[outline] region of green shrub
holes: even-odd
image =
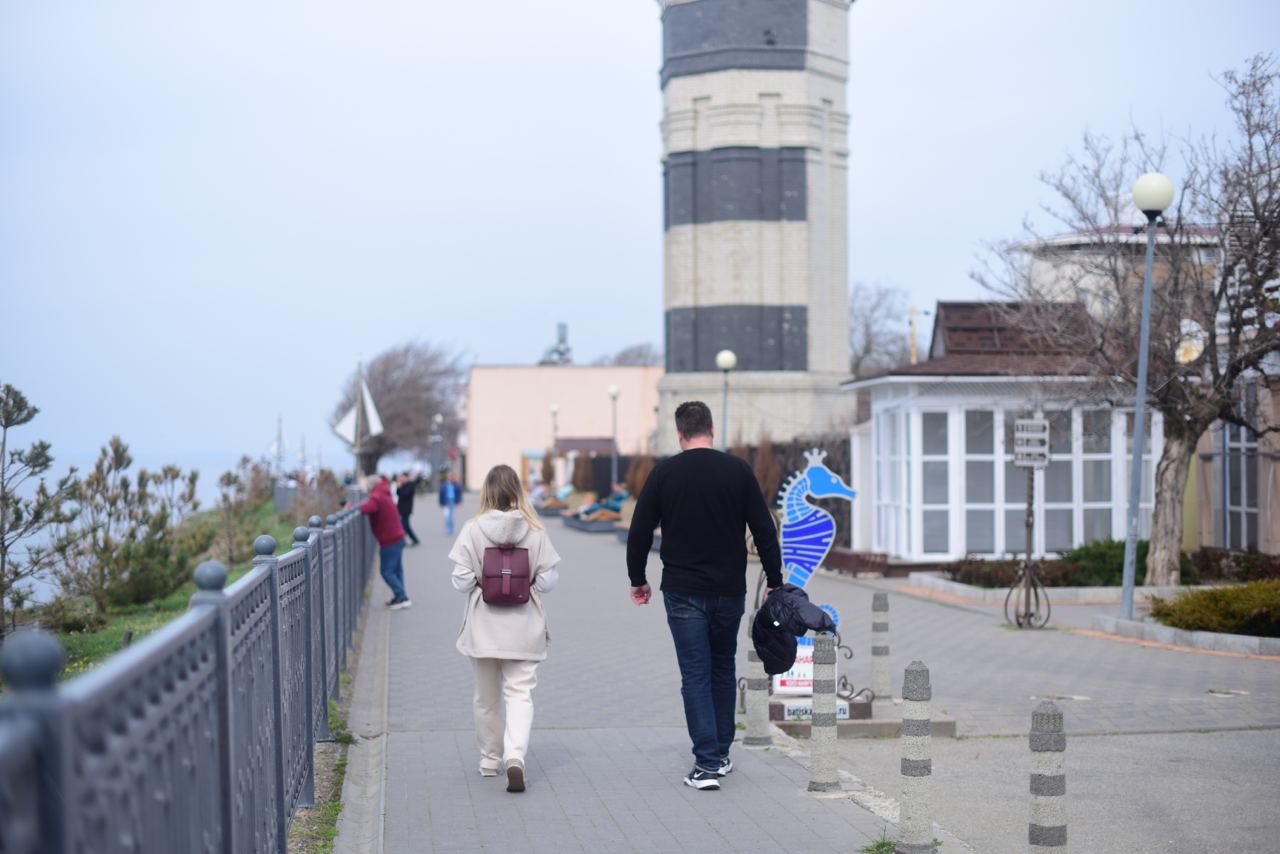
[[[957,582],[985,588],[999,588],[1011,586],[1016,579],[1021,562],[1013,560],[985,560],[973,558],[966,558],[941,569],[944,577]],[[1044,586],[1078,586],[1074,579],[1079,575],[1079,568],[1068,561],[1050,560],[1039,562],[1039,577]]]
[[[1190,554],[1186,559],[1194,568],[1199,577],[1206,581],[1238,581],[1242,582],[1280,578],[1280,556],[1266,555],[1256,551],[1234,552],[1225,549],[1211,548],[1202,548]]]
[[[1169,601],[1156,596],[1152,598],[1152,615],[1164,625],[1182,629],[1280,638],[1280,580],[1272,579],[1252,582],[1236,587],[1215,588],[1186,592]]]
[[[107,617],[98,611],[92,600],[65,596],[61,596],[40,607],[37,620],[45,629],[65,634],[75,632],[95,632],[100,630],[106,625]]]
[[[1065,553],[1062,559],[1077,564],[1080,568],[1080,577],[1075,586],[1117,586],[1122,583],[1125,542],[1120,540],[1100,540],[1079,547]],[[1139,540],[1137,544],[1135,568],[1135,582],[1138,586],[1144,583],[1146,572],[1146,559],[1149,546],[1148,541]]]

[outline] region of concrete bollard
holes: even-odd
[[[1067,844],[1066,790],[1064,757],[1066,744],[1062,713],[1052,702],[1044,701],[1033,711],[1030,738],[1031,760],[1030,790],[1031,800],[1028,844],[1030,852],[1052,851],[1065,853]]]
[[[892,695],[889,664],[889,609],[887,593],[873,593],[872,612],[871,687],[875,700],[892,701]]]
[[[765,671],[764,667],[748,637],[745,707],[746,729],[743,739],[743,747],[762,749],[772,746],[771,726],[769,720],[769,678]],[[748,632],[754,623],[755,612],[747,622]]]
[[[903,699],[901,733],[902,754],[901,765],[902,787],[898,841],[894,854],[931,854],[935,851],[929,792],[929,779],[931,775],[931,688],[928,669],[921,661],[914,661],[906,668],[902,692]]]
[[[810,730],[810,778],[808,792],[827,792],[840,790],[837,762],[836,669],[836,648],[834,635],[819,632],[814,639],[812,693],[812,712]]]

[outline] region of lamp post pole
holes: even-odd
[[[1147,216],[1147,239],[1140,325],[1138,372],[1136,386],[1132,456],[1129,489],[1127,531],[1124,555],[1122,585],[1122,612],[1125,619],[1132,620],[1135,577],[1143,462],[1145,443],[1149,334],[1153,262],[1157,220],[1173,199],[1173,186],[1168,178],[1158,173],[1146,173],[1135,182],[1132,193],[1135,205]]]
[[[612,432],[611,471],[610,492],[612,493],[614,484],[618,483],[618,458],[617,435],[617,402],[620,391],[618,385],[609,385],[608,394],[611,400],[612,412]]]
[[[728,425],[728,408],[729,374],[736,366],[738,360],[733,350],[725,349],[718,352],[715,358],[716,365],[723,372],[723,388],[722,417],[721,428],[722,432],[721,439],[721,450],[727,450],[727,446],[729,430]]]
[[[433,447],[433,473],[435,474],[437,486],[442,482],[443,475],[442,468],[443,467],[441,449],[442,451],[442,434],[441,429],[445,417],[440,413],[436,413],[433,417],[432,421],[433,427],[432,439]]]

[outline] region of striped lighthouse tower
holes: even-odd
[[[719,418],[723,381],[714,361],[719,350],[732,349],[739,360],[730,378],[728,425],[717,424],[717,436],[754,443],[765,432],[781,440],[829,426],[850,404],[837,390],[849,369],[847,271],[847,115],[846,111],[849,0],[660,0],[663,30],[663,137],[666,373],[660,387],[663,425],[669,425],[674,408],[682,401],[702,398]],[[660,429],[660,454],[676,451],[674,430]]]

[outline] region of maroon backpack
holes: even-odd
[[[512,606],[521,605],[529,601],[531,578],[528,548],[518,548],[513,543],[484,549],[481,582],[482,597],[485,603],[496,606]]]

